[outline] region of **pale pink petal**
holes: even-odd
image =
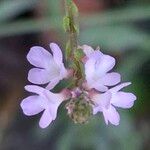
[[[117,86],[114,87],[109,90],[110,92],[115,94],[117,92],[123,88],[131,84],[131,82],[124,82],[126,83],[122,83]]]
[[[111,124],[115,125],[119,125],[120,118],[119,114],[114,107],[110,105],[109,109],[103,109],[103,113],[106,124],[108,124],[108,120]]]
[[[100,60],[104,55],[100,50],[96,50],[92,53],[91,54],[89,58],[90,59],[94,59],[96,61]]]
[[[28,74],[28,79],[31,83],[38,84],[45,84],[49,82],[53,76],[51,76],[47,70],[43,69],[36,68],[32,68],[32,70],[31,68]]]
[[[83,51],[87,57],[91,57],[90,56],[94,51],[94,50],[91,46],[85,45],[84,45],[80,47],[84,50]]]
[[[43,93],[45,89],[39,86],[35,85],[26,85],[25,88],[26,91],[38,94],[39,95],[43,94]]]
[[[107,111],[103,109],[102,111],[105,123],[106,123],[107,126],[108,124],[108,115]]]
[[[46,87],[46,89],[51,90],[52,89],[59,83],[60,79],[61,78],[56,78],[50,81],[50,82]]]
[[[111,102],[114,106],[115,106],[123,108],[131,108],[134,104],[135,99],[136,101],[136,96],[134,94],[125,92],[118,92],[112,97]]]
[[[112,86],[117,84],[121,81],[121,77],[119,73],[111,72],[113,73],[107,73],[103,78],[102,76],[101,83],[108,86]]]
[[[64,90],[60,93],[55,94],[55,93],[50,92],[46,90],[44,92],[45,97],[49,100],[49,104],[47,109],[48,109],[51,115],[53,121],[54,119],[55,121],[57,114],[57,112],[58,108],[63,101],[71,97],[70,91],[66,89]]]
[[[101,94],[97,93],[93,94],[91,98],[95,105],[96,106],[98,106],[108,108],[110,106],[111,94],[110,92],[108,92]]]
[[[97,81],[97,83],[96,81],[94,85],[93,83],[93,88],[94,88],[99,91],[102,92],[104,92],[108,90],[108,87],[104,86],[105,85],[99,84],[101,83]]]
[[[99,111],[99,107],[97,106],[98,107],[93,107],[93,115],[97,114]]]
[[[43,113],[39,123],[39,125],[41,128],[45,128],[49,126],[52,121],[52,117],[48,109],[46,109]]]
[[[102,84],[101,85],[101,80],[102,79],[98,80],[95,81],[90,78],[89,80],[87,77],[86,81],[87,80],[87,84],[86,82],[82,85],[87,89],[88,89],[88,90],[93,88],[101,92],[104,92],[108,90],[108,87]]]
[[[42,102],[41,97],[37,96],[30,96],[24,99],[23,100],[20,105],[25,115],[30,116],[35,115],[39,113],[43,110],[45,109],[41,107],[41,100]]]
[[[51,115],[53,121],[54,120],[55,120],[57,116],[57,112],[59,105],[60,104],[56,104],[54,105],[50,105],[49,107],[49,111]]]
[[[97,114],[98,112],[102,112],[103,108],[102,110],[102,107],[97,106],[96,108],[94,105],[93,110],[93,115]]]
[[[43,93],[46,98],[47,99],[48,99],[50,103],[55,104],[59,106],[66,98],[66,97],[65,93],[61,92],[62,93],[53,93],[47,90],[43,90],[45,91]]]
[[[93,77],[95,73],[95,60],[94,59],[90,59],[86,62],[85,67],[85,72],[87,83],[89,79],[90,81]]]
[[[103,75],[112,69],[115,65],[115,59],[112,57],[108,55],[103,55],[99,60],[97,64],[97,74],[102,75]]]
[[[44,88],[34,85],[27,85],[26,87],[25,85],[25,89],[30,92],[35,93],[42,96],[43,98],[44,96],[46,100],[47,99],[50,103],[52,102],[53,104],[58,103],[60,104],[61,102],[69,98],[67,97],[71,95],[70,94],[68,90],[63,90],[62,92],[58,93],[53,93],[50,91]]]
[[[60,67],[61,67],[60,70],[60,79],[67,78],[70,72],[71,71],[68,71],[65,67],[63,63]]]
[[[57,64],[58,65],[60,66],[63,62],[63,58],[61,49],[59,47],[56,43],[52,43],[51,42],[50,47],[53,53],[53,56],[54,60]]]
[[[33,65],[37,67],[43,68],[47,68],[45,67],[49,66],[50,62],[52,58],[52,56],[48,51],[43,48],[39,46],[35,46],[31,48],[27,56],[28,61]]]

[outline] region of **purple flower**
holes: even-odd
[[[69,98],[70,94],[65,90],[60,93],[54,94],[56,93],[53,93],[48,90],[38,86],[32,85],[27,85],[29,86],[25,86],[25,89],[30,92],[34,93],[37,95],[30,96],[24,99],[23,100],[20,105],[21,105],[21,109],[22,108],[25,115],[30,116],[35,115],[43,111],[42,117],[41,118],[39,124],[41,128],[45,128],[56,118],[57,114],[57,110],[60,104],[65,100]]]
[[[91,94],[91,98],[95,105],[94,104],[93,110],[93,114],[95,114],[99,112],[102,112],[104,117],[105,123],[108,124],[108,122],[109,122],[114,125],[118,125],[120,120],[120,118],[119,114],[116,110],[114,106],[124,108],[124,109],[131,108],[134,104],[135,99],[136,101],[136,97],[135,95],[131,93],[119,91],[123,88],[131,84],[130,82],[125,82],[127,83],[123,83],[110,89],[105,93],[101,94],[99,93],[95,93]]]
[[[115,59],[112,57],[108,55],[103,54],[103,53],[98,50],[95,50],[95,51],[89,46],[86,45],[82,46],[82,47],[85,54],[86,54],[87,60],[85,63],[85,72],[87,84],[87,87],[90,89],[94,88],[99,91],[104,92],[108,90],[108,87],[106,86],[111,86],[115,85],[120,82],[121,78],[119,73],[114,72],[108,73],[108,71],[109,71],[114,67],[115,63]]]
[[[51,42],[50,47],[53,53],[53,57],[48,51],[43,48],[39,46],[35,46],[31,48],[27,56],[28,61],[37,68],[33,68],[29,71],[28,78],[29,81],[35,84],[44,84],[49,83],[47,87],[47,89],[51,89],[56,86],[55,85],[59,83],[59,81],[66,77],[67,77],[68,73],[64,66],[62,53],[60,48],[59,48],[57,44]]]

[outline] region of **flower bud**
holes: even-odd
[[[92,106],[90,102],[88,101],[86,96],[82,94],[77,98],[74,98],[69,102],[66,104],[66,109],[68,110],[68,114],[70,118],[75,122],[73,123],[79,123],[81,124],[86,123],[92,114]]]

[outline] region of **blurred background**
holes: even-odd
[[[31,46],[39,45],[49,49],[49,42],[57,42],[64,50],[66,39],[66,35],[62,28],[62,20],[64,12],[63,0],[0,0],[0,150],[87,150],[150,150],[150,95],[150,0],[75,0],[80,12],[80,45],[87,44],[95,47],[100,46],[101,50],[106,53],[114,56],[118,62],[115,69],[121,73],[123,81],[132,81],[132,85],[125,90],[131,91],[138,97],[133,108],[129,110],[119,110],[121,117],[121,121],[119,126],[115,127],[111,125],[106,126],[101,115],[96,116],[91,119],[88,124],[82,125],[74,125],[67,115],[63,105],[60,107],[57,119],[47,128],[43,130],[39,128],[38,123],[41,114],[32,117],[28,117],[23,114],[19,104],[23,98],[30,94],[24,91],[24,86],[30,83],[26,80],[28,71],[31,67],[27,61],[26,56]]]

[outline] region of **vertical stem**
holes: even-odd
[[[67,61],[71,64],[73,64],[74,73],[74,77],[76,85],[77,87],[80,83],[81,78],[82,80],[82,70],[80,61],[76,59],[75,55],[74,57],[76,51],[77,51],[78,42],[77,40],[78,30],[76,22],[77,18],[76,18],[78,15],[78,11],[75,4],[74,4],[73,0],[63,0],[65,1],[66,15],[69,20],[68,23],[69,21],[67,28],[68,35],[69,39],[69,54],[67,56]]]
[[[73,57],[74,51],[76,51],[78,43],[77,40],[77,33],[76,28],[75,15],[73,11],[73,4],[72,0],[65,0],[66,16],[68,16],[69,20],[69,26],[68,33],[70,48],[71,50],[70,55],[72,56],[69,56],[71,60],[72,59],[75,57]]]

